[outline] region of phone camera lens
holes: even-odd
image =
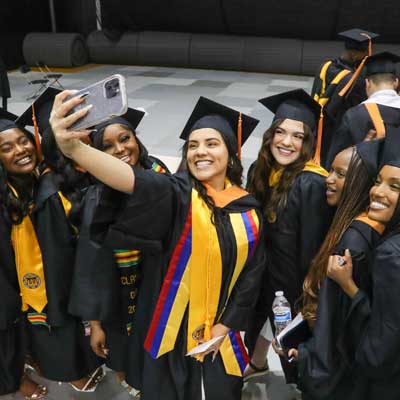
[[[120,92],[119,82],[118,79],[113,79],[105,83],[105,92],[106,98],[112,98],[118,95]]]

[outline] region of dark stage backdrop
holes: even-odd
[[[358,27],[382,33],[381,42],[396,43],[400,42],[400,0],[329,0],[325,1],[317,0],[142,0],[101,0],[103,27],[112,31],[147,30],[202,33],[222,33],[227,34],[292,38],[311,40],[335,40],[337,32],[354,27]]]
[[[381,33],[380,43],[400,43],[400,4],[398,0],[244,0],[101,0],[103,27],[110,38],[118,38],[123,32],[145,30],[232,35],[237,35],[314,40],[335,40],[338,32],[355,26]],[[30,32],[51,32],[49,0],[0,0],[0,54],[9,68],[23,64],[22,42],[25,35]],[[86,36],[96,28],[95,11],[95,0],[54,0],[58,32],[77,32]]]

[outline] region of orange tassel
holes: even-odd
[[[34,103],[32,103],[32,119],[34,128],[35,142],[38,160],[41,161],[42,161],[42,153],[41,149],[40,140],[39,131],[36,118],[35,111]]]
[[[361,35],[367,37],[369,41],[368,44],[368,56],[371,56],[372,54],[372,41],[371,37],[367,34],[365,33],[361,33]]]
[[[238,125],[237,134],[238,144],[238,148],[237,153],[239,160],[241,159],[241,155],[242,139],[242,113],[239,113]]]
[[[372,41],[370,37],[370,36],[365,33],[361,33],[361,35],[365,36],[369,39],[368,48],[368,55],[364,57],[360,64],[354,73],[352,77],[344,87],[339,93],[339,97],[343,97],[353,85],[355,81],[359,75],[368,57],[372,55]]]
[[[323,107],[321,107],[320,116],[318,123],[317,136],[317,142],[316,149],[314,157],[314,162],[318,165],[320,165],[320,161],[322,142],[323,126],[324,116],[323,111]]]

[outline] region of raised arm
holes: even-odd
[[[60,149],[64,155],[74,160],[78,165],[86,170],[100,181],[116,190],[127,193],[132,193],[134,189],[135,177],[132,168],[127,164],[122,161],[85,144],[80,140],[87,137],[91,130],[73,131],[67,130],[74,122],[86,115],[90,111],[91,105],[88,106],[72,114],[67,116],[68,112],[74,107],[83,102],[84,98],[76,98],[66,101],[65,100],[75,92],[66,90],[56,96],[50,118],[50,122],[55,138]]]

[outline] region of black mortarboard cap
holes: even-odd
[[[57,94],[61,92],[61,90],[52,87],[48,87],[38,98],[34,100],[33,104],[34,104],[36,118],[40,134],[43,133],[45,129],[49,126],[50,113],[53,105],[54,99]],[[21,126],[33,126],[32,109],[32,103],[17,120],[16,123]]]
[[[388,52],[382,52],[373,55],[368,58],[365,63],[365,76],[367,77],[376,74],[389,73],[395,75],[397,72],[396,68],[396,64],[400,62],[400,57],[394,53]]]
[[[356,147],[357,152],[372,179],[374,179],[379,172],[379,168],[381,161],[383,150],[385,142],[385,138],[371,141],[358,143]]]
[[[17,127],[15,123],[15,121],[18,117],[14,114],[11,113],[7,111],[3,108],[0,108],[0,132]]]
[[[190,133],[197,129],[208,128],[213,128],[230,138],[235,140],[236,146],[238,141],[238,127],[240,112],[204,97],[200,97],[181,134],[180,138],[184,140],[188,140]],[[243,145],[258,124],[258,120],[242,113],[241,138],[241,144]]]
[[[309,126],[314,132],[320,116],[321,107],[315,100],[302,89],[297,89],[261,99],[258,101],[275,114],[274,121],[278,119],[291,119],[302,122]]]
[[[345,48],[350,50],[351,49],[364,51],[362,50],[368,50],[369,44],[369,39],[373,40],[379,36],[378,34],[357,28],[338,33],[338,36],[343,39],[345,44]]]
[[[110,125],[116,124],[120,124],[128,127],[132,132],[136,133],[136,129],[146,113],[143,111],[132,108],[128,108],[126,113],[124,115],[112,118],[104,122],[99,124],[94,127],[96,130],[91,133],[91,139],[95,148],[102,149],[102,144],[104,132],[106,128]]]

